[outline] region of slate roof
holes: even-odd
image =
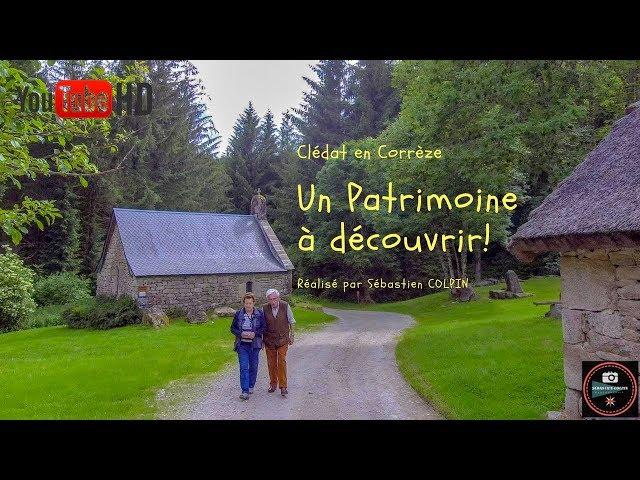
[[[125,255],[134,276],[195,275],[204,274],[256,273],[285,272],[293,267],[286,254],[279,253],[276,249],[284,251],[278,241],[270,240],[255,215],[161,211],[114,208],[112,220],[117,224],[124,248]]]
[[[508,249],[522,260],[529,261],[545,251],[565,251],[577,249],[598,249],[618,247],[631,247],[640,245],[640,111],[639,104],[633,104],[627,111],[627,115],[616,122],[611,131],[572,173],[531,213],[527,222],[521,225],[510,241]]]

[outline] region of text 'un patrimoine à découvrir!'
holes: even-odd
[[[354,212],[358,209],[389,214],[403,212],[429,212],[439,210],[445,213],[460,210],[482,214],[498,214],[504,211],[513,211],[517,206],[518,197],[515,193],[509,192],[499,195],[485,193],[480,189],[473,193],[463,192],[453,195],[431,192],[426,193],[420,189],[410,192],[396,192],[392,181],[389,181],[385,192],[367,192],[358,182],[348,181],[345,190],[346,204],[350,212]],[[332,251],[344,254],[349,250],[356,251],[402,248],[415,252],[454,249],[460,252],[464,250],[474,252],[474,244],[479,243],[486,252],[492,235],[490,222],[485,222],[484,227],[480,232],[472,233],[459,229],[455,232],[427,232],[410,238],[394,232],[383,234],[378,233],[364,234],[362,225],[347,229],[344,221],[340,221],[340,229],[328,244]],[[298,207],[306,213],[314,209],[321,213],[331,214],[332,197],[316,190],[315,185],[311,184],[303,192],[303,185],[297,184]],[[334,153],[328,149],[313,148],[309,145],[303,145],[298,148],[298,156],[302,159],[322,158],[339,160],[348,154],[344,145]],[[315,250],[315,236],[307,226],[301,226],[302,234],[299,239],[298,246],[301,252],[311,252]],[[442,159],[442,149],[424,150],[420,148],[421,156],[415,156],[415,150],[411,150],[412,159]],[[402,150],[393,149],[394,154]],[[370,159],[362,156],[355,158]],[[411,159],[404,154],[404,159]]]

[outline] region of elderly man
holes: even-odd
[[[265,293],[269,303],[263,306],[263,310],[266,323],[266,327],[263,339],[266,352],[270,382],[269,394],[274,392],[279,385],[282,396],[288,395],[287,384],[287,372],[286,357],[288,346],[293,344],[294,338],[294,327],[295,321],[292,310],[288,303],[281,300],[278,290],[274,289],[270,289]]]

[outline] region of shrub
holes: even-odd
[[[8,247],[5,247],[5,253],[0,256],[0,332],[3,332],[20,329],[21,325],[35,310],[36,305],[32,297],[33,291],[34,272],[24,264],[21,258]]]
[[[82,278],[71,272],[63,272],[39,278],[35,284],[34,299],[39,306],[56,305],[60,305],[77,302],[84,301],[90,298],[90,280]]]
[[[85,302],[75,304],[68,308],[63,313],[63,317],[70,328],[107,329],[142,323],[142,312],[132,298],[128,297],[122,297],[117,299],[108,297],[97,297]]]
[[[69,306],[66,305],[51,305],[49,306],[36,308],[35,312],[27,317],[21,324],[21,328],[26,329],[54,326],[65,324],[65,321],[62,315],[63,311]]]
[[[167,316],[172,320],[174,320],[180,318],[186,318],[187,314],[185,310],[179,307],[169,307],[164,310]]]

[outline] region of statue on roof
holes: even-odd
[[[256,216],[259,220],[267,220],[266,211],[266,199],[261,193],[260,188],[258,188],[255,195],[252,197],[250,207],[250,213]]]

